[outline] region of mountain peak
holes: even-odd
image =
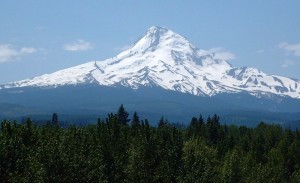
[[[147,32],[148,33],[165,33],[165,32],[169,31],[169,29],[165,27],[157,26],[153,26],[149,28]]]
[[[135,89],[137,89],[142,86],[158,86],[170,90],[204,96],[212,96],[221,93],[230,93],[247,92],[252,95],[273,94],[284,96],[289,96],[295,98],[300,98],[300,82],[295,80],[278,76],[268,75],[256,69],[250,68],[234,68],[224,60],[216,58],[209,51],[201,50],[195,47],[184,37],[164,27],[156,26],[151,26],[143,37],[138,40],[132,47],[112,58],[102,61],[91,62],[63,70],[30,79],[12,83],[0,87],[5,88],[26,87],[30,86],[39,87],[54,87],[68,85],[95,83],[106,86],[114,86],[121,85]]]
[[[155,26],[151,26],[148,30],[143,37],[138,40],[130,50],[131,52],[135,52],[144,53],[148,51],[152,52],[158,49],[158,48],[166,50],[172,50],[176,49],[181,50],[194,49],[195,47],[184,37],[180,35],[165,27]]]

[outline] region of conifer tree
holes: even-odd
[[[204,120],[201,114],[200,115],[198,121],[199,122],[199,126],[200,130],[199,128],[200,131],[199,132],[200,136],[205,137],[205,125]]]
[[[120,124],[127,125],[127,123],[131,120],[129,119],[128,118],[129,114],[128,113],[123,106],[123,103],[118,110],[117,117],[118,115],[118,120]]]
[[[211,143],[216,144],[219,139],[220,141],[221,135],[222,137],[221,132],[221,127],[219,121],[219,117],[216,115],[214,115],[213,118],[208,117],[207,121],[208,135],[210,136],[208,136]]]
[[[158,127],[161,127],[165,125],[166,123],[163,116],[162,116],[160,120],[159,119]]]
[[[135,113],[134,111],[134,114],[132,120],[132,127],[135,127],[133,128],[140,126],[140,122],[139,118],[136,111]]]
[[[58,116],[57,113],[53,113],[52,118],[52,125],[54,126],[58,126],[59,124],[58,120]]]
[[[195,117],[193,117],[191,121],[189,127],[188,125],[187,132],[188,138],[197,137],[200,129],[199,130],[199,126],[198,119]]]

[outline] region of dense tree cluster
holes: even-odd
[[[2,121],[0,135],[0,182],[156,182],[160,183],[167,182],[226,182],[230,183],[237,182],[300,182],[300,130],[293,131],[285,129],[278,125],[273,125],[262,123],[255,128],[220,125],[219,118],[216,114],[205,121],[202,116],[198,118],[193,117],[187,128],[179,129],[162,118],[159,122],[157,127],[151,127],[147,120],[140,120],[136,112],[130,121],[126,111],[122,105],[116,115],[112,113],[104,120],[99,119],[96,124],[81,127],[73,126],[66,128],[60,128],[57,114],[53,115],[52,123],[48,123],[44,125],[34,125],[29,118],[22,124],[16,122]]]

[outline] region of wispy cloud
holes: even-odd
[[[280,44],[279,43],[279,48],[283,49],[287,54],[291,54],[295,56],[300,56],[300,43],[296,44],[290,44],[285,42]]]
[[[216,47],[218,48],[213,48],[208,51],[213,54],[215,59],[230,60],[234,60],[236,58],[235,54],[234,54],[231,52],[227,51],[220,47]]]
[[[22,49],[21,47],[20,53],[25,54],[35,53],[37,50],[37,49],[30,47],[23,47]]]
[[[37,52],[37,49],[32,47],[23,47],[19,49],[15,49],[13,46],[6,44],[0,44],[0,63],[8,62],[19,58],[27,54],[31,54]]]
[[[132,47],[132,45],[125,45],[121,47],[118,47],[114,48],[114,50],[119,51],[124,51]]]
[[[260,54],[265,52],[265,50],[263,49],[259,49],[255,51],[251,54]]]
[[[282,63],[282,68],[287,68],[293,65],[295,65],[295,62],[294,62],[290,60],[285,60],[283,64]]]
[[[81,39],[78,39],[76,42],[70,43],[64,45],[64,49],[67,51],[84,51],[92,49],[92,46],[90,42],[85,41]]]

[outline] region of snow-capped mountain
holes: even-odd
[[[233,93],[246,92],[257,97],[274,95],[285,96],[300,99],[300,81],[280,76],[273,75],[269,75],[255,68],[250,68],[246,67],[238,68],[232,66],[225,60],[215,58],[214,53],[196,48],[184,37],[166,28],[156,26],[150,28],[143,37],[138,40],[132,47],[112,58],[102,61],[94,61],[52,73],[25,80],[15,82],[0,86],[0,89],[10,88],[31,87],[56,87],[68,85],[74,85],[94,83],[105,86],[117,86],[121,85],[135,89],[145,86],[151,87],[156,86],[169,90],[192,94],[198,96],[212,96],[223,93]]]

